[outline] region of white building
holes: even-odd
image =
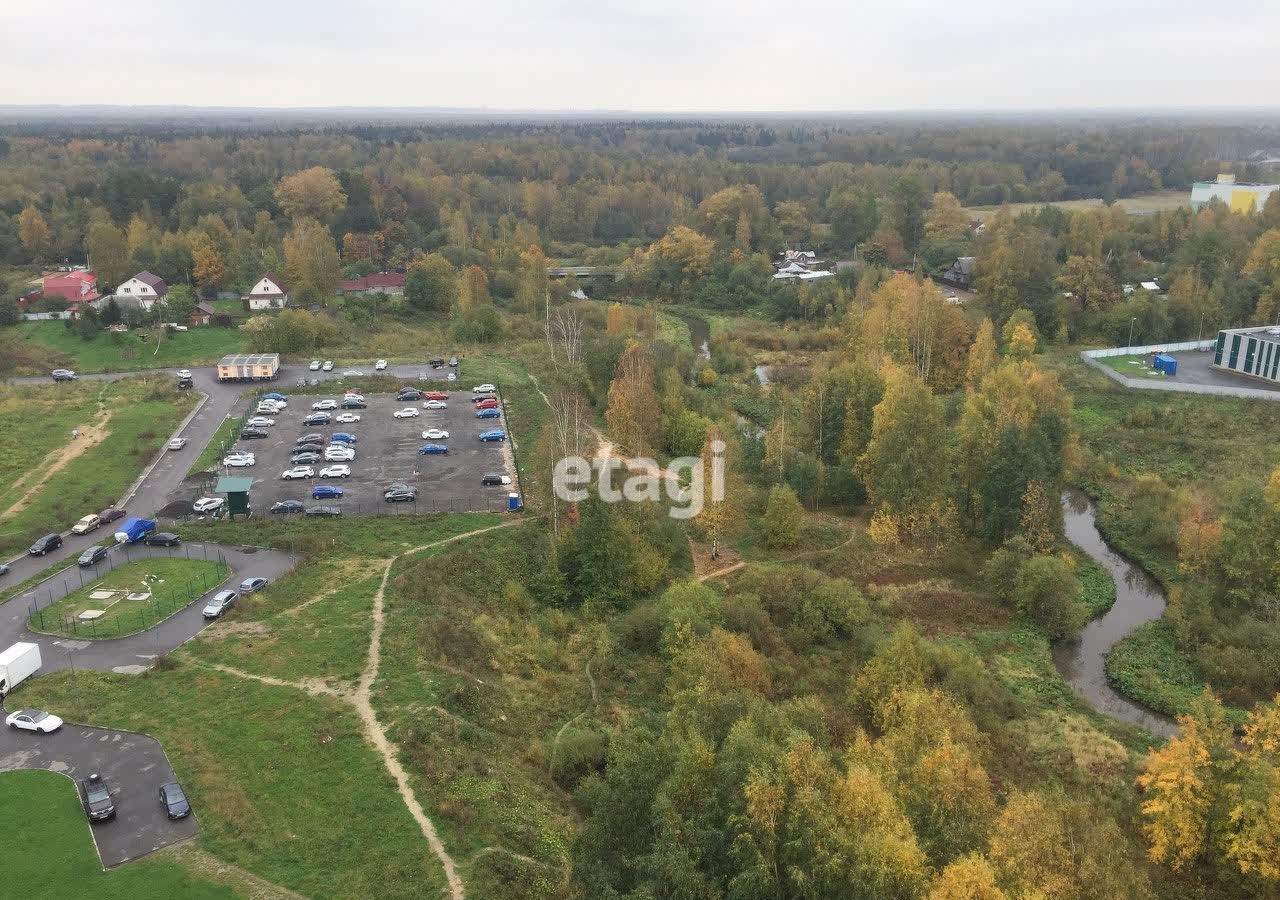
[[[1237,183],[1234,175],[1221,174],[1215,182],[1198,182],[1193,184],[1190,200],[1193,209],[1198,210],[1215,197],[1223,202],[1233,211],[1247,214],[1261,210],[1272,193],[1280,189],[1280,184],[1261,184]]]
[[[260,279],[242,299],[250,311],[256,311],[274,309],[280,309],[288,305],[289,299],[287,285],[275,274],[270,272],[263,275]]]
[[[155,303],[162,301],[167,296],[168,288],[164,280],[152,273],[144,271],[137,274],[116,288],[115,293],[118,298],[135,301],[143,310],[150,310]]]
[[[1272,382],[1280,382],[1280,327],[1266,326],[1260,327],[1221,330],[1218,334],[1215,346],[1214,367]]]

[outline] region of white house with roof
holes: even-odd
[[[248,310],[257,311],[283,308],[288,305],[289,299],[287,286],[279,276],[271,272],[267,272],[252,287],[248,293],[242,298]]]
[[[155,274],[145,271],[137,274],[116,288],[115,294],[118,299],[132,301],[145,310],[150,310],[155,303],[163,301],[167,295],[168,287],[165,281]]]

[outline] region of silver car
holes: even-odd
[[[222,616],[231,608],[239,596],[237,592],[232,590],[223,590],[218,592],[204,608],[202,613],[205,619],[214,619]]]

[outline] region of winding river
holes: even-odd
[[[1165,599],[1156,581],[1109,547],[1096,526],[1096,511],[1092,502],[1082,493],[1069,491],[1063,495],[1064,529],[1067,538],[1108,572],[1116,585],[1116,601],[1107,612],[1089,622],[1077,639],[1055,643],[1052,651],[1055,665],[1072,688],[1099,711],[1140,726],[1158,735],[1169,737],[1177,728],[1171,720],[1123,697],[1110,686],[1105,673],[1104,658],[1113,645],[1137,627],[1160,616],[1165,609]]]

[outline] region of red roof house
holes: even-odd
[[[400,295],[404,294],[405,274],[397,272],[378,272],[354,279],[344,280],[339,284],[338,291],[342,294],[352,293]]]

